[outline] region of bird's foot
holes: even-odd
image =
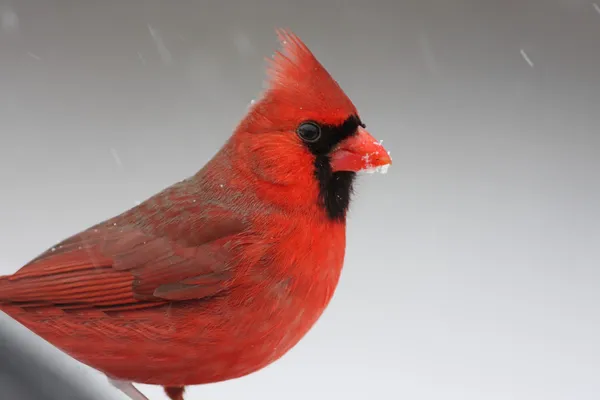
[[[184,400],[184,396],[183,398],[185,388],[183,386],[175,387],[166,387],[165,385],[164,390],[168,397],[172,400]]]

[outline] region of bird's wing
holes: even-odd
[[[50,305],[64,309],[81,309],[120,310],[144,308],[171,301],[202,299],[217,295],[228,288],[231,281],[231,253],[236,243],[233,239],[244,231],[244,223],[234,215],[226,212],[203,213],[214,216],[201,219],[177,219],[177,224],[165,227],[160,234],[152,233],[140,223],[121,224],[104,223],[74,236],[57,245],[23,267],[13,275],[0,278],[0,303],[9,303],[23,307],[42,307]],[[168,237],[180,237],[186,239],[176,241]],[[174,234],[173,228],[179,231],[180,235]]]

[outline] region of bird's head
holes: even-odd
[[[367,130],[354,104],[301,40],[289,31],[277,30],[282,47],[269,61],[268,78],[268,88],[260,100],[254,103],[238,127],[234,136],[258,182],[262,183],[263,193],[272,200],[284,202],[292,207],[298,207],[305,204],[316,204],[329,219],[344,221],[349,204],[353,181],[357,172],[387,167],[392,162],[388,152]]]

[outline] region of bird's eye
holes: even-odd
[[[321,127],[317,124],[313,122],[304,122],[298,127],[297,132],[301,139],[306,142],[311,143],[318,141],[321,136]]]

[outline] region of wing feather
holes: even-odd
[[[216,218],[204,219],[202,229],[209,232],[198,232],[186,226],[187,231],[194,233],[193,242],[170,239],[167,235],[150,232],[147,228],[134,223],[119,225],[108,222],[89,229],[60,243],[23,267],[13,275],[0,278],[0,303],[8,303],[25,308],[52,306],[67,310],[91,308],[121,310],[156,306],[165,302],[207,298],[226,290],[232,277],[231,260],[232,240],[243,231],[244,225],[239,218],[219,212],[213,214]]]

